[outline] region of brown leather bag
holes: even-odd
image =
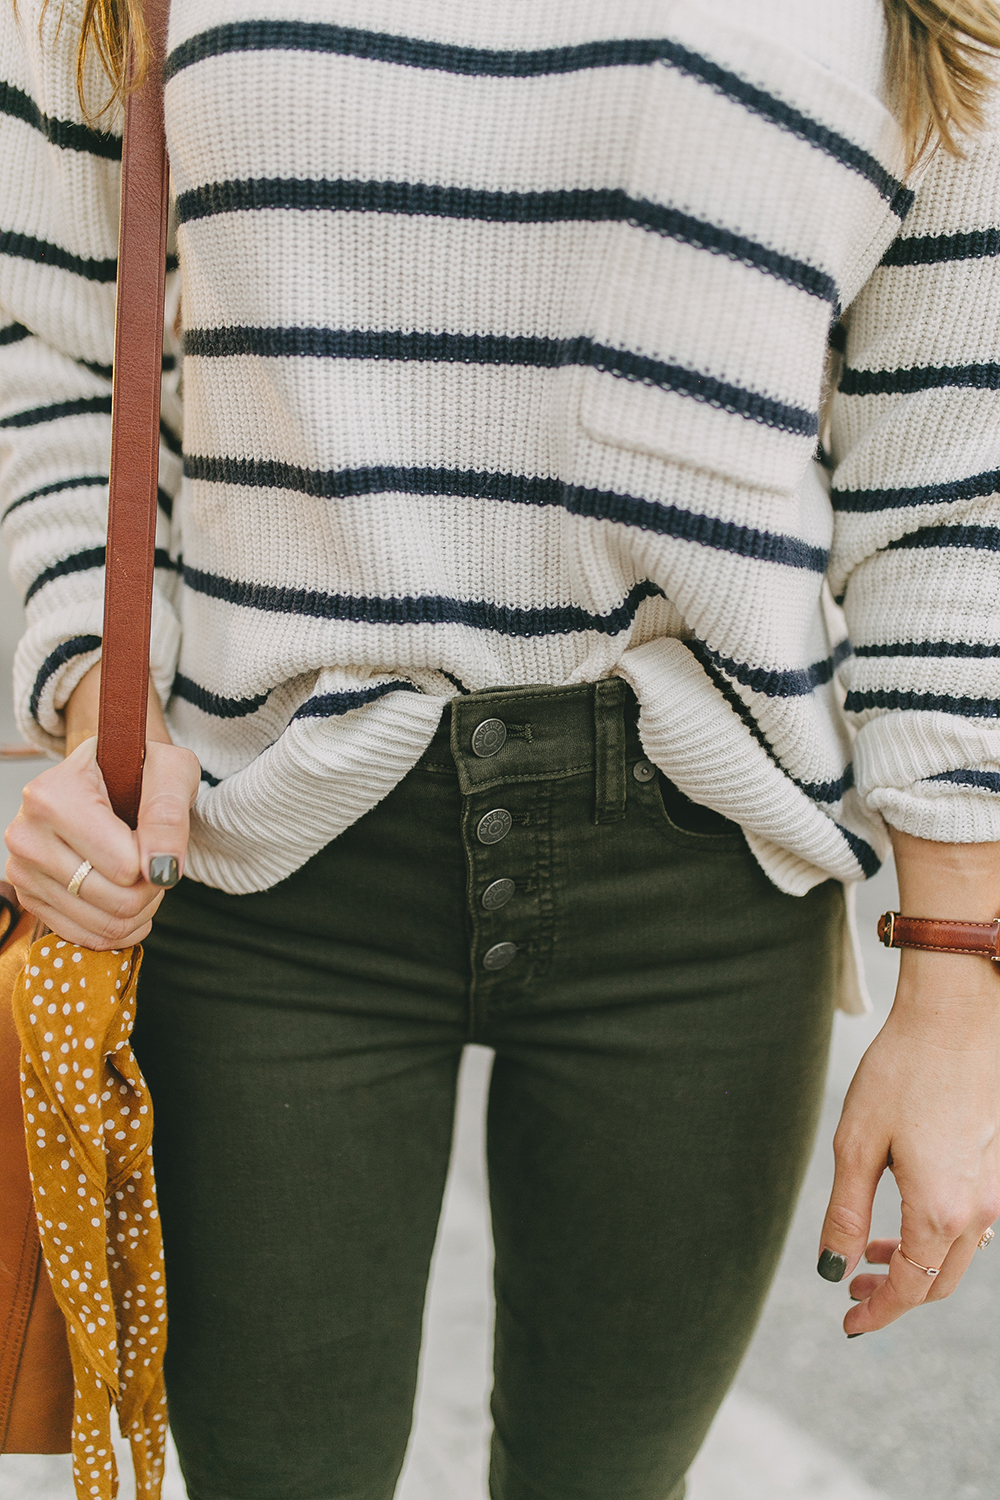
[[[169,0],[144,0],[143,10],[153,53],[147,81],[128,97],[125,112],[118,292],[114,366],[111,468],[98,759],[115,813],[134,828],[137,820],[144,754],[159,450],[159,425],[168,181],[162,110],[162,78]],[[20,1082],[20,1049],[9,1001],[35,931],[35,919],[21,909],[12,887],[0,881],[0,1453],[61,1453],[70,1451],[73,1387],[65,1324],[52,1293],[41,1255],[25,1147]]]

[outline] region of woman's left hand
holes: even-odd
[[[885,1025],[864,1056],[850,1087],[834,1143],[836,1174],[821,1240],[821,1274],[834,1281],[853,1273],[867,1247],[869,1263],[888,1266],[888,1274],[861,1273],[850,1284],[856,1302],[843,1322],[849,1336],[881,1329],[917,1305],[949,1296],[964,1274],[986,1229],[1000,1216],[1000,973],[988,959],[904,948],[894,1007]],[[989,920],[1000,912],[1000,849],[995,845],[942,845],[894,834],[902,913],[909,915]],[[868,1241],[874,1194],[886,1167],[894,1174],[901,1198],[900,1238]]]

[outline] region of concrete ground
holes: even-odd
[[[850,1075],[890,1006],[897,959],[874,941],[874,917],[895,903],[892,871],[884,871],[860,893],[859,913],[875,1013],[867,1019],[837,1017],[825,1110],[814,1156],[782,1263],[751,1350],[691,1475],[689,1500],[996,1500],[1000,1492],[1000,1358],[1000,1249],[977,1256],[957,1295],[849,1348],[839,1324],[848,1304],[845,1290],[820,1281],[815,1272],[817,1239],[830,1186],[832,1136]],[[414,1433],[396,1500],[485,1500],[491,1311],[489,1226],[484,1188],[482,1124],[491,1053],[469,1047],[464,1064],[453,1161],[429,1292],[424,1350]],[[70,1500],[69,1459],[9,1456],[0,1457],[0,1500]],[[0,829],[15,815],[21,786],[44,763],[0,762]],[[0,581],[0,681],[5,684],[19,620],[5,578]],[[891,1180],[880,1193],[874,1229],[888,1236],[899,1226]],[[173,1454],[163,1500],[181,1500],[186,1492]],[[0,699],[0,741],[15,739],[6,689]],[[120,1500],[133,1500],[134,1487],[127,1477]]]

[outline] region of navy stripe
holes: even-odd
[[[829,554],[792,536],[769,533],[658,502],[614,492],[569,485],[557,479],[472,470],[381,467],[326,471],[309,470],[268,460],[188,455],[184,459],[184,472],[187,478],[213,483],[286,489],[321,499],[345,499],[387,493],[479,499],[561,508],[581,517],[626,525],[752,559],[821,573],[825,571]]]
[[[37,675],[29,700],[29,710],[32,717],[37,721],[37,714],[41,696],[47,683],[58,669],[73,658],[101,648],[102,638],[95,635],[84,635],[67,640],[60,644],[44,661]]]
[[[40,589],[56,579],[90,569],[103,566],[105,558],[105,546],[88,549],[63,559],[42,571],[29,586],[24,597],[24,605],[28,603]]]
[[[751,711],[713,661],[698,651],[700,643],[689,641],[682,642],[692,653],[723,698],[778,769],[811,800],[824,803],[837,803],[854,783],[853,765],[849,763],[840,778],[820,783],[807,783],[792,775],[784,765]]]
[[[46,496],[85,487],[108,486],[109,478],[105,475],[80,476],[57,481],[29,492],[12,502],[4,512],[0,520],[4,520],[15,510],[25,504]],[[158,504],[168,518],[172,515],[173,505],[173,497],[159,485],[157,491]]]
[[[42,114],[33,100],[24,92],[4,80],[0,80],[0,113],[22,120],[43,135],[48,142],[62,148],[88,153],[111,160],[120,160],[122,152],[121,138],[75,122],[59,120]]]
[[[40,589],[57,579],[104,566],[105,558],[105,545],[83,550],[59,561],[42,571],[33,581],[25,593],[24,604],[28,603]],[[177,571],[178,567],[165,549],[156,548],[154,554],[154,567]]]
[[[462,695],[469,695],[470,691],[456,675],[442,668],[439,668],[441,675],[447,679],[457,690]]]
[[[1000,550],[1000,528],[981,526],[950,526],[940,525],[925,528],[909,533],[888,543],[885,550],[903,550],[941,548],[965,548],[995,551]]]
[[[169,452],[178,457],[182,456],[182,440],[168,425],[165,420],[161,417],[159,424],[160,439]]]
[[[935,236],[920,236],[896,239],[883,257],[881,264],[887,266],[927,265],[944,262],[995,257],[1000,255],[1000,229],[993,227],[989,229]]]
[[[983,789],[1000,794],[1000,773],[967,769],[958,769],[952,771],[939,773],[926,778],[928,782],[948,782],[964,786],[969,786]]]
[[[56,481],[26,493],[12,502],[3,513],[4,520],[19,507],[37,499],[75,489],[87,487],[105,486],[109,483],[107,475],[93,475],[89,476],[78,476]]]
[[[483,600],[463,600],[437,596],[381,597],[349,596],[233,580],[209,574],[185,565],[183,575],[186,586],[211,598],[250,609],[371,625],[457,625],[521,638],[589,631],[612,636],[630,627],[641,604],[650,597],[663,597],[662,590],[648,580],[634,586],[621,604],[605,615],[594,615],[573,604],[524,609]]]
[[[12,345],[31,337],[31,332],[25,325],[14,323],[0,328],[0,347]]]
[[[859,712],[875,708],[903,711],[941,712],[965,717],[980,718],[991,718],[1000,717],[1000,700],[938,694],[923,694],[906,691],[890,690],[871,690],[867,691],[852,691],[847,694],[845,707],[848,712]]]
[[[267,702],[269,696],[268,692],[250,697],[234,698],[221,696],[210,691],[178,672],[172,684],[172,694],[192,704],[203,712],[217,718],[232,719],[245,717],[253,713]]]
[[[201,767],[200,774],[200,779],[210,787],[218,786],[221,782],[221,778],[215,776],[203,767]]]
[[[370,330],[306,328],[271,329],[227,328],[212,330],[192,330],[184,341],[187,354],[240,355],[310,355],[338,359],[414,361],[513,365],[553,369],[579,365],[689,398],[794,435],[813,437],[818,430],[818,415],[701,373],[626,350],[608,348],[582,336],[561,340],[542,337]]]
[[[849,845],[866,879],[872,878],[880,870],[882,862],[870,844],[858,835],[842,825],[836,824],[837,828]]]
[[[292,715],[292,721],[310,718],[326,718],[339,716],[394,691],[419,692],[412,683],[404,680],[395,680],[358,690],[320,695],[309,699]]]
[[[933,641],[906,641],[855,646],[855,655],[862,658],[929,657],[983,659],[1000,657],[1000,644],[988,643]]]
[[[97,397],[72,400],[26,410],[0,419],[0,428],[19,428],[37,425],[67,417],[90,414],[111,415],[111,396]]]
[[[0,230],[0,254],[50,266],[70,272],[92,282],[103,284],[114,283],[117,272],[117,258],[95,259],[77,256],[57,245],[11,230]]]
[[[169,54],[164,74],[168,80],[185,68],[210,57],[228,53],[278,49],[327,53],[467,76],[523,78],[616,67],[664,64],[684,73],[829,156],[869,181],[902,219],[908,212],[914,197],[874,156],[843,136],[722,66],[668,38],[629,38],[597,40],[567,46],[521,51],[473,48],[329,24],[273,20],[256,20],[213,27],[187,40]]]
[[[685,643],[700,662],[711,661],[730,677],[764,696],[783,698],[809,695],[818,687],[831,681],[838,665],[852,654],[849,640],[842,641],[832,654],[824,660],[800,669],[771,669],[757,668],[724,656],[697,640],[689,640]]]
[[[75,362],[94,374],[109,381],[113,378],[113,366],[110,364],[106,364],[79,359]]]
[[[968,477],[933,485],[907,488],[853,490],[832,490],[831,500],[834,511],[851,512],[868,512],[926,504],[946,503],[990,496],[1000,491],[1000,470],[992,470]]]
[[[260,209],[282,209],[385,213],[504,223],[621,222],[746,264],[839,307],[839,294],[834,278],[817,268],[739,234],[664,205],[633,198],[620,189],[610,188],[516,192],[494,191],[444,185],[388,181],[281,179],[255,179],[203,185],[179,196],[177,208],[181,223],[215,214]]]
[[[1000,389],[1000,362],[962,366],[921,367],[891,370],[861,370],[845,369],[838,388],[841,394],[863,396],[878,394],[914,393],[926,390],[952,388]]]

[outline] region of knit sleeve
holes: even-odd
[[[10,4],[0,5],[0,511],[14,581],[25,602],[28,626],[15,660],[15,705],[22,732],[41,747],[58,752],[63,742],[62,707],[77,682],[101,654],[121,140],[119,121],[87,122],[76,94],[75,54],[80,22],[80,0],[41,8],[41,0],[21,0],[16,17]],[[158,691],[166,699],[174,671],[180,629],[172,600],[177,575],[171,562],[170,513],[180,478],[179,402],[176,392],[177,343],[171,327],[165,347],[158,531],[151,664]],[[95,62],[86,81],[95,101],[108,89]],[[169,288],[168,309],[176,299],[176,288]]]
[[[859,793],[893,825],[913,835],[940,841],[975,842],[1000,839],[1000,117],[972,143],[964,160],[937,152],[901,234],[848,313],[844,367],[832,408],[834,538],[830,579],[844,606],[854,650],[845,668],[848,713],[858,729],[855,764]]]

